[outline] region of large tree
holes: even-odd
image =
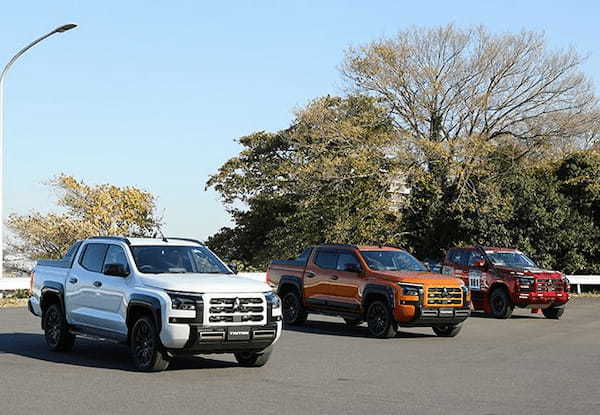
[[[236,224],[234,229],[226,228],[209,240],[209,245],[220,252],[233,254],[218,241],[249,241],[250,251],[238,252],[238,258],[252,265],[263,266],[273,257],[293,255],[305,245],[327,241],[344,242],[392,242],[395,238],[397,217],[390,204],[390,178],[395,176],[395,163],[387,150],[394,140],[392,125],[385,107],[378,104],[376,99],[363,96],[351,96],[346,98],[328,97],[316,99],[296,114],[296,118],[288,129],[274,133],[258,132],[241,138],[240,142],[244,148],[239,155],[228,160],[207,183],[219,192],[232,213]],[[245,203],[245,209],[236,208],[236,201]]]
[[[156,231],[160,224],[160,220],[156,214],[155,198],[152,194],[134,187],[119,187],[108,184],[92,186],[66,175],[60,175],[50,181],[49,186],[57,193],[59,212],[44,214],[35,211],[25,215],[11,214],[7,224],[14,236],[9,245],[9,252],[32,260],[43,258],[60,258],[74,241],[97,235],[149,236]]]

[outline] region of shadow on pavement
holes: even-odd
[[[541,314],[537,315],[538,314],[524,315],[514,315],[514,314],[509,318],[512,319],[533,319],[543,318],[545,317]],[[470,317],[473,318],[493,319],[495,320],[497,319],[488,314],[481,312],[472,312]]]
[[[34,359],[57,363],[79,366],[130,371],[135,371],[130,361],[128,349],[126,346],[108,342],[92,341],[86,339],[78,338],[72,351],[68,352],[54,352],[48,351],[43,334],[27,333],[0,333],[0,354],[12,354]],[[167,370],[210,369],[237,367],[236,363],[198,357],[175,357]]]
[[[330,335],[348,337],[361,337],[366,338],[370,337],[368,330],[364,325],[356,327],[352,327],[342,323],[323,321],[312,321],[308,320],[303,325],[297,326],[292,326],[288,325],[284,326],[284,330],[306,333],[317,334]],[[427,334],[410,332],[399,331],[396,338],[418,338],[437,337],[432,333],[431,335]]]

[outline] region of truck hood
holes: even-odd
[[[218,274],[209,274],[183,273],[181,274],[167,274],[145,275],[139,278],[143,284],[151,287],[169,290],[194,293],[255,293],[271,291],[271,289],[266,283],[234,275]]]
[[[406,283],[420,284],[428,286],[432,286],[439,285],[449,287],[458,287],[463,285],[463,282],[459,279],[448,275],[428,272],[405,272],[383,271],[378,271],[373,273],[374,277],[385,279],[390,281]]]
[[[559,279],[563,276],[560,272],[551,270],[546,270],[538,268],[513,267],[503,266],[496,266],[496,269],[503,273],[510,274],[524,275],[533,277],[550,278]]]

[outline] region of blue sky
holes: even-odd
[[[428,26],[452,23],[463,26],[483,23],[495,32],[516,31],[524,28],[544,31],[553,47],[575,46],[582,54],[590,54],[584,68],[597,85],[600,81],[600,24],[600,7],[597,2],[509,1],[454,1],[412,2],[390,1],[258,1],[254,2],[148,1],[4,1],[0,15],[0,61],[2,65],[21,47],[48,30],[67,22],[78,22],[80,28],[52,38],[33,49],[15,65],[6,83],[5,140],[5,214],[52,210],[55,196],[41,183],[62,172],[90,182],[138,186],[155,194],[166,222],[166,233],[204,239],[230,221],[215,192],[203,190],[207,177],[240,149],[234,139],[257,130],[276,130],[288,126],[293,110],[317,96],[343,93],[343,83],[337,69],[346,47],[390,35],[413,25]]]

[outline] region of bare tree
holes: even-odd
[[[555,143],[580,143],[597,136],[597,127],[600,117],[598,102],[592,83],[580,69],[583,58],[572,49],[555,51],[549,50],[543,34],[526,31],[496,35],[490,34],[483,26],[464,30],[450,25],[431,29],[414,28],[400,32],[396,37],[376,41],[364,46],[348,49],[341,70],[354,89],[381,97],[388,105],[406,145],[424,161],[431,165],[431,157],[426,154],[434,142],[453,160],[464,156],[456,151],[455,142],[474,137],[490,144],[511,140],[524,148],[524,155],[534,149],[551,146]]]

